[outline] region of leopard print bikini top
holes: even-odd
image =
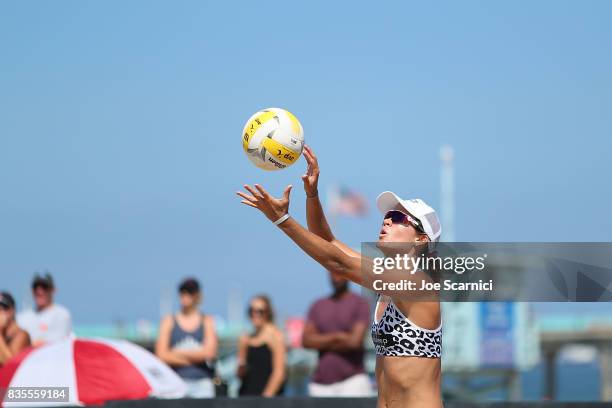
[[[390,298],[386,308],[380,319],[376,322],[376,315],[380,301],[380,296],[377,302],[374,316],[374,320],[371,327],[371,333],[375,349],[377,355],[388,356],[412,356],[432,358],[441,358],[442,332],[442,323],[438,328],[431,330],[422,328],[412,322],[401,313]]]

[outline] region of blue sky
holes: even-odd
[[[300,120],[322,166],[321,188],[337,182],[361,191],[372,203],[378,192],[389,189],[439,206],[439,147],[451,143],[456,153],[456,239],[468,241],[611,241],[612,115],[612,30],[609,25],[612,4],[605,1],[478,2],[472,1],[419,4],[411,2],[359,3],[162,2],[13,2],[0,3],[0,186],[0,236],[2,285],[23,301],[34,270],[50,269],[59,283],[58,300],[71,308],[77,323],[109,322],[116,319],[158,318],[160,292],[188,274],[202,278],[206,292],[205,310],[225,315],[230,291],[239,291],[244,301],[255,292],[268,292],[284,315],[303,313],[310,302],[328,290],[326,274],[257,212],[240,205],[233,193],[244,183],[259,182],[278,194],[289,183],[295,184],[291,212],[298,220],[304,220],[304,197],[299,178],[305,168],[303,159],[283,172],[266,173],[252,166],[241,151],[240,132],[248,116],[260,109],[276,105],[291,110]],[[338,219],[336,234],[351,245],[376,239],[380,218],[374,211],[364,219]]]

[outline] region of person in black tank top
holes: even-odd
[[[239,391],[239,396],[250,395],[272,396],[281,395],[284,389],[286,352],[283,334],[275,325],[273,321],[274,315],[269,298],[263,294],[252,299],[248,310],[250,319],[254,329],[253,334],[241,336],[239,340],[238,361],[239,365],[237,375],[242,381]]]

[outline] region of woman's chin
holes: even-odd
[[[383,237],[379,237],[379,239],[376,244],[377,249],[381,251],[382,252],[384,256],[390,256],[390,255],[393,251],[392,249],[393,245],[392,243],[387,236],[381,236]]]

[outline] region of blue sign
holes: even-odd
[[[514,343],[513,339],[514,329],[514,308],[512,302],[484,302],[480,304],[480,316],[481,352],[480,361],[482,366],[497,366],[512,367],[514,364]]]

